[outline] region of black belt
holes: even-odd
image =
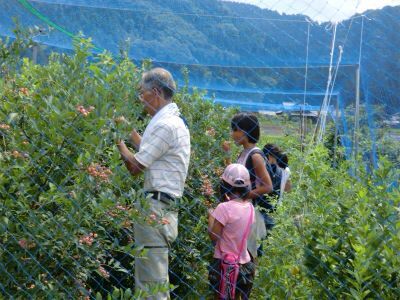
[[[168,204],[170,204],[170,201],[174,201],[175,199],[175,198],[166,193],[157,191],[150,191],[145,193],[148,195],[151,195],[151,198],[165,203]]]

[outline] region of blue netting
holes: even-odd
[[[334,25],[329,23],[318,24],[301,15],[283,15],[253,6],[217,1],[167,1],[74,1],[60,0],[48,1],[0,1],[0,35],[13,37],[14,17],[24,26],[37,26],[42,29],[34,39],[42,45],[38,60],[44,62],[51,51],[71,52],[73,46],[71,37],[81,34],[92,39],[95,46],[94,52],[106,50],[117,56],[121,50],[127,51],[132,60],[139,64],[145,59],[150,59],[154,65],[170,69],[181,86],[185,84],[182,69],[187,69],[191,85],[206,91],[206,96],[225,106],[237,106],[250,111],[318,111],[325,98],[329,99],[328,109],[333,117],[334,103],[340,99],[341,119],[340,130],[347,157],[357,149],[351,148],[351,141],[357,137],[353,131],[358,131],[360,117],[367,120],[369,146],[366,150],[373,166],[377,166],[376,118],[391,120],[390,126],[399,127],[400,108],[398,97],[400,91],[398,81],[400,75],[399,52],[399,37],[395,29],[399,24],[399,7],[387,7],[378,11],[369,11],[363,15],[357,15],[338,24],[335,35]],[[330,66],[335,74],[334,82],[327,88]],[[357,83],[357,72],[361,73]],[[399,139],[395,131],[394,138]],[[360,97],[357,101],[357,91]]]
[[[217,4],[212,1],[200,1],[185,5],[176,0],[165,3],[152,1],[152,10],[148,11],[147,1],[112,1],[28,1],[31,6],[49,20],[72,34],[82,33],[91,38],[97,47],[117,54],[122,47],[129,45],[129,55],[136,61],[152,59],[155,64],[169,67],[179,78],[181,67],[189,69],[191,84],[215,94],[218,99],[232,101],[236,92],[238,101],[245,97],[256,103],[253,110],[260,108],[258,102],[273,103],[280,109],[283,101],[291,101],[301,105],[301,97],[292,96],[293,91],[304,92],[304,81],[307,53],[307,43],[309,39],[307,102],[311,105],[319,105],[322,98],[314,97],[315,93],[324,94],[329,66],[332,31],[328,24],[309,23],[303,16],[284,16],[248,8],[248,13],[239,12],[237,7],[222,2]],[[362,48],[361,69],[363,73],[362,80],[367,80],[368,76],[381,79],[370,86],[371,104],[384,101],[386,107],[394,107],[397,91],[394,81],[399,71],[399,66],[391,66],[391,71],[380,74],[390,62],[385,56],[379,55],[381,46],[396,53],[397,37],[379,33],[385,30],[389,22],[395,22],[395,8],[388,8],[382,14],[384,19],[375,20],[373,16],[364,18],[364,43],[360,46],[362,17],[357,16],[338,25],[333,63],[338,59],[337,46],[342,46],[344,50],[334,90],[339,91],[345,104],[354,103],[355,86],[354,77]],[[2,1],[2,20],[0,34],[12,37],[13,22],[11,17],[18,17],[23,26],[43,26],[44,34],[36,37],[37,42],[63,50],[72,48],[71,37],[58,29],[47,31],[47,25],[18,1]],[[391,86],[386,91],[388,99],[381,99],[381,86]],[[191,36],[187,32],[197,32]],[[282,93],[278,98],[274,93]]]
[[[342,119],[340,129],[347,154],[353,151],[350,147],[354,134],[353,120],[355,116],[350,107],[356,108],[356,92],[360,93],[359,105],[364,107],[361,117],[366,119],[371,145],[369,150],[372,163],[375,167],[377,159],[375,118],[378,113],[381,119],[392,119],[391,126],[399,127],[399,83],[400,69],[398,48],[400,43],[396,28],[399,24],[399,7],[387,7],[379,11],[370,11],[363,16],[357,15],[340,23],[334,36],[334,26],[329,23],[317,24],[300,15],[281,15],[252,6],[215,1],[191,1],[187,3],[180,1],[71,1],[64,0],[43,1],[0,1],[0,35],[13,37],[14,17],[24,26],[38,26],[42,30],[34,39],[43,46],[39,54],[39,60],[45,60],[49,51],[67,52],[72,49],[72,37],[80,33],[92,38],[97,53],[106,50],[118,55],[120,49],[127,50],[131,59],[138,63],[145,59],[151,59],[155,66],[161,66],[170,69],[182,86],[184,81],[182,67],[188,70],[191,85],[207,91],[207,97],[226,106],[238,106],[245,110],[256,111],[304,110],[317,112],[329,90],[331,102],[340,101]],[[330,60],[336,74],[334,84],[326,89],[329,76]],[[360,69],[360,83],[355,79]],[[329,111],[334,111],[333,104],[329,103]],[[347,107],[346,117],[342,115]],[[332,38],[336,43],[331,47]],[[338,48],[343,49],[342,56]]]
[[[14,38],[15,19],[24,27],[35,27],[39,29],[33,39],[37,44],[29,55],[34,61],[45,65],[51,52],[73,53],[74,37],[81,35],[92,38],[94,53],[110,52],[112,56],[119,57],[124,51],[137,66],[150,59],[153,66],[163,67],[171,71],[181,87],[189,80],[190,92],[204,90],[204,98],[227,107],[238,107],[242,110],[293,115],[301,118],[306,114],[319,121],[309,131],[325,130],[324,114],[333,121],[339,132],[335,141],[344,147],[344,156],[355,165],[360,157],[365,163],[367,174],[380,166],[380,156],[387,155],[397,169],[400,154],[391,147],[400,141],[400,50],[400,7],[388,7],[354,16],[337,24],[328,22],[320,24],[302,15],[282,15],[250,5],[211,0],[136,0],[47,0],[0,0],[0,36]],[[181,289],[176,294],[202,297],[197,290],[181,277],[179,272],[170,276]],[[193,244],[200,243],[203,247],[208,241],[180,241],[179,249],[189,253],[190,259],[199,261],[201,255]],[[6,282],[0,281],[0,292],[7,297],[13,297],[3,286],[18,286],[6,264],[0,264],[2,274],[7,274]],[[198,269],[186,256],[179,259],[174,258],[172,267],[186,274]],[[5,245],[1,250],[29,281],[34,281],[30,274],[24,271],[24,262],[17,261]],[[46,273],[46,268],[35,260],[35,254],[26,258],[38,272]],[[192,207],[186,207],[187,223],[200,221],[191,211]],[[394,191],[398,186],[398,178],[392,178],[393,183],[385,187],[387,191]],[[23,220],[16,218],[12,220],[21,227],[24,234],[29,235]],[[69,269],[57,265],[53,268],[68,274]],[[336,291],[328,291],[321,278],[321,287],[333,297]],[[103,281],[94,276],[94,284],[102,288]],[[8,244],[13,245],[19,242],[17,237],[11,237]],[[192,280],[202,288],[207,280]],[[40,253],[39,257],[48,255],[50,266],[53,253]],[[22,290],[20,296],[30,297],[29,291]],[[40,161],[34,166],[44,174]],[[63,291],[63,281],[58,281],[58,289]],[[12,177],[12,171],[6,170],[5,177]],[[342,263],[338,260],[330,263],[336,267]],[[44,238],[52,239],[51,235],[44,232]],[[66,157],[65,164],[75,163]],[[68,288],[64,296],[72,297]],[[43,241],[33,240],[36,245]],[[68,215],[67,220],[76,217]],[[198,225],[191,224],[191,230]],[[365,192],[361,189],[358,197]],[[211,128],[203,128],[207,133]],[[349,208],[341,207],[342,212]],[[381,297],[377,291],[375,297]]]

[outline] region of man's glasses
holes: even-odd
[[[147,92],[153,91],[157,94],[155,95],[159,95],[161,94],[160,90],[155,87],[152,87],[154,88],[143,90],[139,90],[137,94],[137,98],[142,101],[143,101],[143,95]]]

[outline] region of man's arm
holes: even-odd
[[[142,138],[135,129],[133,129],[130,135],[130,139],[132,142],[134,146],[137,151],[139,150],[139,148],[141,141]]]
[[[122,140],[116,143],[119,150],[122,159],[131,175],[135,176],[141,173],[145,168],[145,167],[138,162],[135,158],[134,156],[129,150],[125,144]]]

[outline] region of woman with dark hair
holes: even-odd
[[[239,113],[232,118],[231,123],[231,136],[235,144],[244,148],[239,155],[237,162],[238,163],[246,166],[250,174],[251,180],[251,190],[247,197],[257,203],[257,199],[272,191],[272,183],[265,164],[265,159],[263,153],[256,145],[260,136],[260,128],[258,119],[255,115],[247,113]]]
[[[264,209],[262,213],[265,225],[264,229],[257,225],[257,228],[260,228],[260,232],[265,232],[265,228],[272,228],[273,224],[269,224],[273,220],[268,217],[268,211],[272,210],[272,206],[265,195],[272,192],[272,182],[266,167],[266,159],[261,149],[256,146],[260,136],[260,128],[258,119],[255,115],[247,113],[239,113],[234,116],[231,121],[231,136],[237,146],[241,146],[243,149],[239,155],[236,163],[244,165],[250,173],[251,189],[247,196],[247,198],[252,200],[254,204]],[[250,238],[251,242],[249,249],[254,259],[257,255],[256,239],[263,238],[264,233],[254,234],[257,238]],[[227,143],[223,143],[223,149],[225,152],[230,153],[230,147]],[[230,163],[229,159],[226,163]]]

